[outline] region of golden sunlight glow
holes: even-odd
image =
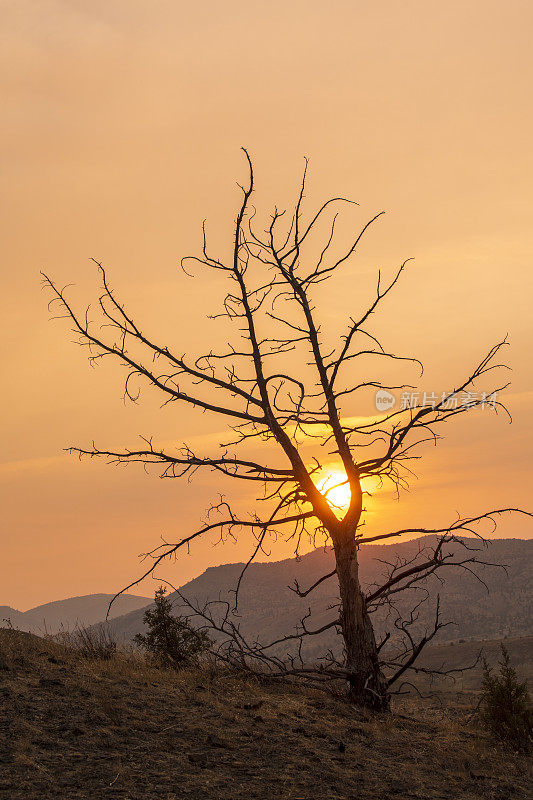
[[[364,495],[370,497],[382,488],[382,482],[380,478],[375,476],[367,476],[361,479],[361,487]]]
[[[327,469],[317,482],[317,487],[321,493],[325,495],[330,506],[336,511],[340,510],[343,511],[347,510],[350,502],[351,496],[350,488],[345,473],[339,470],[333,469]]]
[[[343,470],[331,465],[326,465],[315,481],[315,483],[320,492],[325,495],[328,502],[333,511],[339,516],[345,513],[350,505],[351,493],[347,478]],[[377,479],[373,477],[364,477],[361,482],[362,490],[368,501],[373,495],[377,491],[381,488],[381,482]]]

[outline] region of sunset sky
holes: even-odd
[[[398,503],[390,491],[376,492],[369,504],[368,526],[377,533],[405,526],[430,526],[505,505],[531,509],[532,380],[531,351],[533,129],[531,32],[533,9],[530,0],[429,0],[248,2],[103,0],[1,0],[1,24],[3,225],[2,404],[0,603],[22,609],[73,595],[116,591],[139,574],[138,554],[195,527],[221,486],[208,472],[190,484],[147,477],[139,466],[117,467],[77,459],[63,452],[68,445],[135,446],[139,433],[167,442],[186,441],[208,454],[224,432],[223,422],[173,405],[160,412],[156,397],[148,394],[139,407],[122,403],[122,369],[112,363],[91,369],[64,321],[51,321],[39,270],[66,284],[79,308],[97,298],[98,278],[90,258],[104,261],[113,285],[144,325],[181,353],[200,354],[212,344],[213,329],[204,316],[218,311],[220,288],[204,276],[192,281],[178,270],[180,257],[199,252],[204,217],[216,247],[227,248],[239,198],[238,182],[247,178],[240,146],[247,146],[254,160],[258,209],[264,213],[294,201],[306,156],[310,159],[307,199],[311,210],[330,196],[346,195],[360,203],[345,218],[343,235],[385,210],[340,281],[325,286],[319,305],[322,325],[338,334],[373,292],[377,267],[389,276],[406,257],[415,260],[373,324],[392,350],[419,357],[427,368],[420,388],[441,393],[457,383],[496,341],[508,334],[512,385],[503,398],[515,421],[485,410],[451,424],[444,439],[417,467],[419,478]],[[214,565],[248,558],[251,541],[214,546],[208,539],[158,573],[178,585]],[[531,521],[506,518],[495,535],[531,538]],[[290,544],[273,549],[275,559],[292,555]],[[375,411],[365,402],[349,413],[366,416]],[[153,581],[137,587],[138,594],[153,594]]]

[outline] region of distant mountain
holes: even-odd
[[[22,612],[7,606],[0,606],[0,627],[5,627],[8,619],[13,627],[23,631],[43,634],[44,632],[55,633],[61,630],[71,630],[78,625],[85,625],[89,626],[105,620],[109,603],[113,596],[109,594],[92,594],[48,603],[26,611]],[[140,597],[127,594],[120,596],[111,607],[110,618],[120,616],[144,607],[150,603],[150,598]]]
[[[420,632],[433,618],[436,596],[440,594],[442,618],[454,622],[440,633],[440,641],[451,641],[463,638],[481,639],[533,634],[531,577],[533,557],[533,540],[502,539],[489,542],[481,557],[489,561],[505,565],[507,570],[493,567],[477,567],[476,571],[490,591],[474,576],[452,566],[441,571],[444,583],[434,578],[428,580],[427,587],[431,601],[421,608],[417,627]],[[318,549],[298,559],[289,559],[273,563],[254,563],[247,571],[240,590],[237,621],[246,635],[266,643],[294,631],[296,624],[310,607],[312,612],[308,627],[318,628],[333,618],[336,611],[330,609],[338,600],[335,577],[323,583],[308,598],[302,599],[287,588],[296,578],[302,588],[307,588],[321,576],[333,569],[333,556],[331,550]],[[244,564],[229,564],[211,568],[180,589],[184,596],[201,604],[208,600],[233,600],[232,591]],[[369,586],[384,576],[386,567],[383,562],[413,556],[418,548],[431,543],[429,537],[395,544],[362,546],[360,552],[360,572],[362,585]],[[130,640],[143,629],[143,609],[113,619],[111,626],[118,636]],[[312,637],[312,644],[306,649],[307,657],[314,657],[328,647],[337,645],[337,638],[332,630],[320,637]],[[387,621],[382,613],[375,613],[374,622],[379,636],[387,629]],[[405,608],[416,599],[411,592],[401,604]],[[477,539],[464,539],[470,547],[480,547]],[[179,599],[174,595],[176,613],[183,613]]]
[[[4,620],[11,618],[14,615],[18,615],[22,613],[8,606],[0,606],[0,627],[4,627]]]

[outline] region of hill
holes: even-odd
[[[105,594],[93,594],[52,602],[38,606],[25,612],[21,612],[8,606],[0,606],[0,627],[4,627],[8,619],[12,626],[19,630],[36,633],[56,633],[62,630],[71,630],[77,625],[92,625],[105,620],[108,607],[113,595]],[[149,598],[140,597],[124,594],[119,597],[111,608],[110,619],[120,616],[144,607],[150,602]]]
[[[444,583],[434,578],[427,582],[430,600],[421,610],[417,628],[421,631],[433,616],[436,594],[440,594],[443,619],[453,620],[453,624],[443,630],[440,635],[442,640],[499,638],[507,635],[518,636],[533,633],[531,614],[532,589],[530,579],[533,563],[533,540],[491,540],[483,554],[484,559],[506,566],[506,570],[493,567],[478,567],[477,572],[488,588],[473,575],[452,567],[442,572]],[[237,620],[246,636],[268,642],[293,631],[301,617],[311,608],[311,627],[318,628],[332,618],[331,606],[337,602],[335,578],[325,582],[303,600],[288,588],[296,578],[301,587],[308,587],[321,576],[333,569],[332,551],[320,549],[296,559],[288,559],[273,563],[253,563],[247,571],[240,590]],[[201,605],[208,600],[226,599],[233,604],[233,591],[244,564],[229,564],[209,569],[180,589],[185,597]],[[423,538],[395,544],[362,546],[360,552],[360,575],[364,587],[377,582],[385,575],[384,561],[407,558],[429,541]],[[118,636],[129,640],[143,628],[143,610],[138,610],[113,620],[112,627]],[[306,652],[308,659],[317,656],[327,647],[335,647],[337,637],[332,631],[321,637],[314,637]],[[374,622],[379,635],[385,631],[387,624],[385,614],[375,614]],[[184,612],[180,599],[174,596],[175,610]],[[470,547],[479,547],[479,541],[466,540]],[[406,606],[416,600],[412,594],[406,597]]]
[[[285,800],[452,800],[526,800],[531,789],[526,758],[494,746],[474,722],[466,726],[467,707],[437,705],[401,698],[395,701],[391,715],[372,716],[328,695],[301,686],[257,681],[201,669],[176,673],[151,669],[137,656],[118,656],[108,661],[86,661],[48,641],[14,631],[0,630],[0,797],[12,800],[92,800],[109,796],[118,800],[182,800],[263,800],[272,796]]]

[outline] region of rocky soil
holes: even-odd
[[[304,800],[378,800],[417,798],[421,800],[507,800],[532,796],[527,759],[493,745],[472,723],[465,725],[468,709],[402,700],[387,717],[372,717],[317,691],[240,679],[203,670],[175,674],[151,669],[137,657],[119,656],[107,662],[84,660],[34,636],[12,631],[0,631],[0,798],[7,800],[88,799],[152,800],[271,798]]]

